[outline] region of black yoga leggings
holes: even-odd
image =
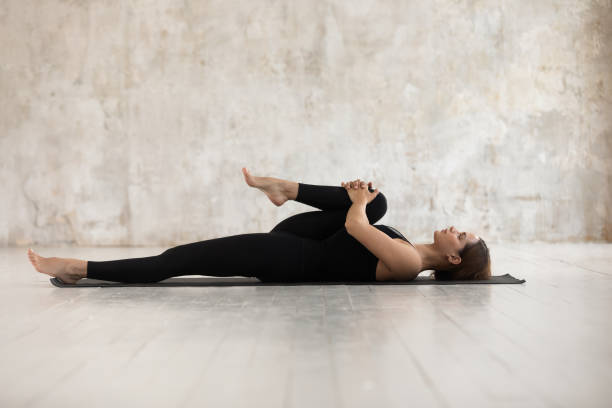
[[[132,283],[156,282],[172,277],[184,275],[229,276],[242,276],[255,277],[265,282],[281,282],[341,280],[375,280],[375,268],[377,260],[367,249],[347,233],[344,226],[347,212],[352,203],[344,187],[298,183],[298,193],[295,200],[322,210],[296,214],[282,221],[268,233],[251,233],[220,237],[173,247],[156,256],[103,261],[87,261],[87,277],[101,280]],[[385,214],[387,207],[386,199],[381,192],[365,207],[369,223],[373,224]]]

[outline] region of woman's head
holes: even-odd
[[[453,225],[450,228],[434,232],[434,246],[442,256],[444,260],[444,264],[435,269],[432,274],[436,280],[474,280],[489,279],[491,274],[489,250],[483,239],[472,233],[456,230]]]

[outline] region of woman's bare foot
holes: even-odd
[[[289,198],[286,185],[287,181],[281,179],[269,177],[259,177],[251,175],[246,168],[242,167],[242,171],[246,182],[249,186],[257,188],[264,192],[268,197],[276,206],[280,206],[288,200]]]
[[[28,258],[36,270],[41,273],[44,273],[57,278],[66,283],[73,284],[82,278],[86,278],[87,261],[69,258],[43,257],[37,254],[29,248],[28,251]]]

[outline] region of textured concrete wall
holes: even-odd
[[[489,242],[611,240],[612,46],[612,4],[611,0],[353,1],[120,1],[1,0],[0,7],[0,181],[2,187],[0,245],[173,245],[232,234],[267,231],[283,218],[312,208],[293,202],[277,209],[263,194],[244,185],[240,168],[245,165],[251,172],[316,184],[335,184],[358,177],[373,181],[388,197],[389,213],[379,222],[396,227],[414,242],[431,242],[433,230],[452,225],[481,235]]]

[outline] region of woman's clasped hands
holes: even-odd
[[[379,192],[378,187],[372,192],[369,191],[372,185],[372,182],[367,183],[359,179],[355,179],[357,180],[346,182],[342,182],[341,185],[343,187],[347,190],[349,197],[353,203],[362,203],[367,205],[369,203],[377,196]]]

